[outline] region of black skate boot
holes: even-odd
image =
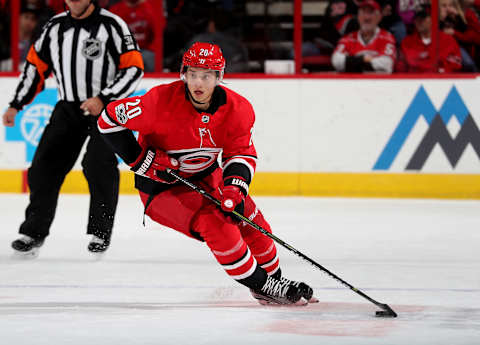
[[[104,238],[99,237],[95,235],[94,234],[91,240],[88,245],[88,249],[91,253],[98,254],[103,254],[108,248],[110,244],[110,236],[107,236]]]
[[[289,284],[296,286],[299,290],[302,297],[310,303],[315,303],[319,302],[318,299],[313,296],[313,290],[310,286],[303,282],[301,282],[290,280],[281,276],[281,270],[280,268],[271,276],[274,277],[280,280],[288,283]]]
[[[39,252],[39,248],[43,245],[45,239],[36,239],[31,237],[27,235],[25,235],[20,238],[12,242],[11,246],[15,250],[15,254],[18,256],[28,258],[36,258]]]
[[[303,282],[293,281],[283,277],[279,279],[284,282],[286,282],[298,288],[301,295],[308,303],[318,303],[319,301],[318,299],[313,296],[313,290],[310,286]]]
[[[302,297],[302,293],[299,288],[299,287],[289,283],[287,280],[279,280],[272,276],[268,276],[267,280],[261,289],[257,290],[251,290],[253,297],[257,299],[260,304],[279,304],[284,305],[301,304],[305,304],[300,301]]]

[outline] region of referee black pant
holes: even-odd
[[[87,234],[93,234],[101,238],[105,238],[111,235],[118,198],[119,178],[118,162],[115,155],[100,135],[97,128],[97,116],[84,116],[78,102],[59,101],[55,107],[50,120],[43,133],[33,159],[32,164],[28,171],[28,183],[30,190],[30,203],[26,210],[26,218],[20,227],[19,233],[38,239],[42,239],[49,235],[49,230],[54,218],[60,189],[67,174],[73,167],[87,138],[89,139],[82,162],[83,173],[87,180],[90,193],[90,202]],[[73,220],[71,224],[77,223]]]

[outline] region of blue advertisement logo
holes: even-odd
[[[5,137],[7,142],[25,142],[26,152],[26,161],[31,162],[37,146],[44,129],[48,122],[54,107],[57,101],[57,89],[46,89],[38,94],[32,103],[24,107],[25,108],[16,115],[14,127],[6,127],[6,133]]]
[[[7,142],[25,142],[26,152],[26,162],[30,163],[32,160],[40,139],[45,127],[48,123],[52,112],[58,99],[57,89],[53,88],[47,88],[36,96],[33,102],[24,107],[25,108],[16,115],[14,127],[6,127],[6,131],[5,138]],[[140,89],[130,96],[140,96],[146,93],[146,89]]]
[[[419,119],[423,117],[429,125],[428,129],[406,167],[405,170],[421,170],[436,144],[440,146],[454,169],[462,155],[468,143],[470,143],[480,159],[480,131],[459,93],[455,86],[452,87],[441,108],[437,111],[430,98],[422,85],[417,92],[414,98],[388,142],[374,165],[373,170],[388,170],[391,166],[412,130]],[[448,123],[453,116],[457,119],[461,127],[456,137],[452,138],[447,128]]]

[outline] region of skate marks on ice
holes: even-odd
[[[390,305],[400,315],[395,319],[375,318],[375,307],[365,303],[323,302],[301,306],[289,306],[275,305],[263,306],[254,301],[205,301],[138,303],[130,302],[73,302],[63,301],[61,302],[40,302],[0,303],[0,319],[8,316],[19,315],[39,316],[49,314],[67,313],[87,316],[92,314],[108,316],[135,313],[140,313],[146,316],[151,313],[156,315],[173,311],[180,313],[206,313],[211,316],[218,312],[234,313],[247,316],[257,315],[265,321],[253,325],[251,331],[320,336],[343,336],[382,337],[406,327],[422,327],[458,330],[479,329],[480,325],[480,308],[465,308],[411,305]]]

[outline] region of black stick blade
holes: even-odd
[[[378,305],[384,310],[380,311],[376,311],[375,316],[378,317],[393,317],[391,318],[397,317],[397,314],[386,304],[380,304],[382,305]]]

